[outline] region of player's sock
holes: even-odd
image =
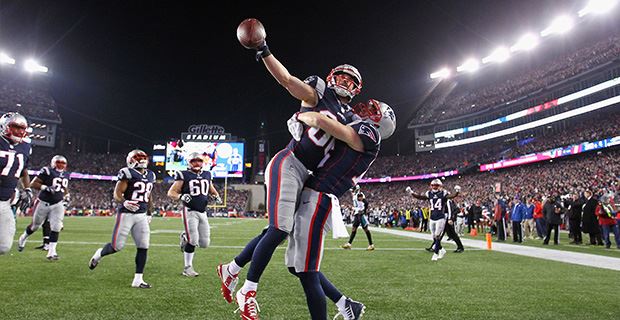
[[[321,283],[318,272],[303,272],[297,273],[305,292],[308,308],[311,315],[311,319],[316,320],[327,320],[327,310],[325,297],[325,293],[322,288]]]
[[[229,273],[233,275],[237,275],[240,271],[242,268],[237,264],[235,259],[234,259],[227,265],[228,271]]]
[[[318,272],[318,274],[321,286],[326,296],[335,303],[338,303],[341,299],[346,298],[339,291],[325,276],[322,272]]]
[[[370,246],[371,245],[373,244],[372,239],[372,238],[371,234],[369,230],[365,230],[366,235]]]
[[[192,266],[193,260],[194,252],[188,253],[190,252],[184,252],[184,257],[185,267],[187,267]]]
[[[254,238],[249,242],[246,245],[240,254],[236,257],[234,259],[235,264],[240,267],[237,273],[248,263],[252,260],[252,256],[254,252],[256,247],[260,241],[266,233],[268,229],[266,227],[258,236]],[[231,272],[232,274],[232,270],[228,270]]]
[[[139,284],[144,282],[143,278],[143,274],[141,273],[135,273],[133,281],[134,284]]]
[[[350,244],[352,244],[354,239],[356,235],[356,230],[352,230],[349,241],[347,242]]]
[[[135,256],[136,270],[136,274],[142,274],[144,270],[146,264],[147,258],[147,251],[148,249],[137,248],[136,257]]]
[[[111,254],[116,253],[116,249],[115,251],[110,243],[107,243],[102,249],[101,253],[101,257]]]
[[[47,256],[50,257],[57,255],[56,250],[56,248],[57,242],[50,242],[49,244]]]
[[[249,291],[257,291],[257,289],[258,283],[250,281],[251,280],[246,280],[244,283],[244,284],[241,289],[241,293],[245,294],[246,293]]]
[[[251,260],[252,262],[248,270],[247,279],[253,282],[258,283],[262,274],[266,268],[277,246],[283,242],[289,234],[270,226],[258,243],[255,249]]]
[[[346,306],[346,296],[342,295],[341,297],[336,303],[337,308],[340,310],[344,309]]]

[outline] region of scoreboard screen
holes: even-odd
[[[165,166],[165,170],[171,174],[177,170],[186,170],[188,165],[187,158],[191,153],[196,152],[203,157],[205,165],[205,170],[210,170],[215,178],[234,177],[243,177],[244,161],[244,142],[218,141],[191,141],[185,142],[181,145],[176,141],[171,141],[166,143]]]

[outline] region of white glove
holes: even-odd
[[[217,203],[215,204],[222,204],[223,202],[220,196],[218,195],[220,194],[216,195],[211,194],[211,198]]]
[[[299,141],[300,141],[303,134],[304,130],[303,124],[297,119],[298,113],[295,113],[287,122],[288,129],[294,140]]]
[[[123,207],[132,212],[139,210],[140,206],[139,207],[138,201],[126,200],[123,203]]]
[[[147,213],[146,220],[147,218],[147,222],[149,225],[152,221],[152,217],[153,219],[152,215],[148,215]]]
[[[456,192],[460,192],[461,191],[461,187],[457,185],[454,187],[454,188]]]
[[[192,198],[189,194],[183,194],[178,198],[182,201],[186,203],[187,203],[191,202]]]
[[[411,187],[408,186],[405,190],[407,193],[412,194],[413,194],[413,189],[412,191]]]

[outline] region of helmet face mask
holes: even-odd
[[[65,157],[61,155],[55,155],[51,160],[50,165],[52,168],[56,170],[61,172],[65,171],[67,165],[67,161]]]
[[[15,144],[21,143],[28,134],[27,130],[28,126],[27,120],[21,114],[17,113],[10,112],[3,115],[0,119],[0,129],[3,136],[11,142]]]
[[[346,98],[350,101],[361,92],[362,86],[362,77],[358,70],[353,65],[343,64],[332,69],[327,77],[327,87],[332,89],[340,96]]]
[[[140,169],[146,169],[148,166],[148,156],[144,151],[137,149],[136,150],[132,150],[128,155],[126,161],[127,159],[127,165],[129,168]]]
[[[432,179],[430,186],[431,184],[431,189],[435,191],[440,190],[442,188],[443,184],[440,179],[434,179],[433,181]]]
[[[188,165],[188,169],[192,170],[197,172],[202,170],[204,165],[204,160],[202,156],[198,153],[194,152],[189,155],[189,156],[187,160]]]

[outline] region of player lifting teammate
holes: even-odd
[[[119,203],[117,210],[115,226],[113,230],[112,241],[96,251],[89,263],[89,268],[94,270],[103,257],[117,252],[123,249],[128,235],[131,231],[137,250],[135,259],[136,267],[132,287],[146,289],[152,286],[143,280],[143,273],[147,258],[147,252],[150,241],[150,229],[149,225],[151,218],[152,203],[150,197],[155,179],[155,174],[147,168],[148,164],[148,156],[143,150],[136,150],[130,151],[126,159],[127,166],[119,171],[118,178],[114,191],[114,200]]]
[[[228,303],[232,302],[232,293],[236,285],[238,273],[248,263],[252,261],[244,285],[235,295],[243,319],[258,319],[256,292],[259,280],[277,247],[286,238],[293,228],[294,215],[299,195],[310,172],[316,171],[329,157],[329,151],[334,148],[335,141],[330,135],[317,128],[308,128],[300,131],[300,136],[295,136],[286,148],[277,153],[269,163],[265,174],[267,190],[267,209],[269,217],[269,226],[259,235],[250,241],[238,256],[230,263],[218,266],[218,274],[221,280],[221,292]],[[262,59],[267,69],[278,82],[294,97],[301,101],[301,112],[315,111],[344,124],[351,122],[354,116],[348,103],[362,90],[362,77],[355,67],[348,65],[341,65],[333,69],[329,74],[326,81],[317,76],[310,76],[303,81],[292,75],[288,71],[271,53],[264,40],[257,48],[257,57]],[[302,127],[301,123],[289,120],[289,125]]]
[[[11,249],[15,232],[15,220],[11,206],[12,201],[16,195],[16,188],[19,180],[22,184],[23,188],[19,195],[19,199],[16,205],[24,212],[30,205],[32,198],[32,191],[30,188],[30,181],[27,170],[27,166],[31,151],[31,147],[29,143],[24,141],[27,135],[28,124],[26,118],[19,114],[10,112],[5,114],[0,117],[0,133],[2,136],[0,140],[0,169],[2,167],[0,183],[0,255],[8,253]]]
[[[354,220],[353,221],[351,234],[348,242],[341,247],[347,249],[351,249],[351,245],[356,235],[356,232],[359,226],[361,225],[367,237],[369,245],[367,248],[368,251],[371,251],[375,249],[370,231],[368,228],[368,218],[367,214],[368,210],[368,202],[365,197],[365,196],[361,191],[359,185],[357,185],[351,190],[353,199]]]
[[[325,296],[329,297],[336,305],[340,314],[347,320],[359,319],[364,312],[365,306],[344,296],[319,270],[323,252],[324,236],[328,227],[335,228],[328,221],[334,207],[339,207],[338,198],[357,183],[377,157],[382,139],[388,139],[395,130],[396,122],[393,111],[387,104],[371,99],[367,105],[359,104],[355,107],[356,111],[364,120],[354,122],[348,125],[343,125],[319,113],[311,112],[300,114],[297,119],[314,128],[320,128],[337,139],[334,149],[330,151],[331,157],[308,180],[300,197],[301,203],[295,215],[294,229],[290,236],[285,258],[289,271],[298,277],[304,289],[309,310],[313,320],[327,319]]]
[[[211,171],[204,171],[204,161],[201,154],[195,152],[190,154],[187,159],[188,165],[188,170],[178,171],[175,174],[175,181],[168,192],[168,197],[175,201],[179,200],[183,202],[184,207],[182,219],[183,217],[184,231],[180,234],[181,242],[181,249],[184,253],[184,269],[182,274],[188,277],[195,277],[199,275],[193,268],[193,259],[195,247],[207,248],[210,243],[210,228],[206,211],[209,195],[213,196],[217,203],[221,203],[221,198],[212,183]]]
[[[43,167],[36,178],[32,181],[31,186],[33,189],[40,190],[39,196],[34,205],[32,223],[28,226],[18,240],[18,251],[22,251],[26,244],[27,238],[37,230],[48,219],[51,229],[47,255],[47,259],[51,261],[59,260],[56,249],[60,231],[62,230],[65,211],[63,200],[68,196],[68,189],[69,176],[65,171],[67,165],[67,161],[65,157],[61,155],[56,155],[51,159],[49,167]]]
[[[446,252],[441,245],[441,238],[443,237],[446,221],[446,216],[445,212],[448,200],[457,197],[460,192],[460,187],[455,185],[455,194],[452,195],[447,191],[443,189],[443,183],[438,179],[431,180],[431,189],[424,194],[423,195],[417,194],[409,187],[406,188],[406,192],[410,194],[415,198],[422,200],[429,200],[430,209],[431,211],[429,225],[433,239],[433,243],[431,247],[433,249],[434,253],[431,260],[436,261],[443,258]]]

